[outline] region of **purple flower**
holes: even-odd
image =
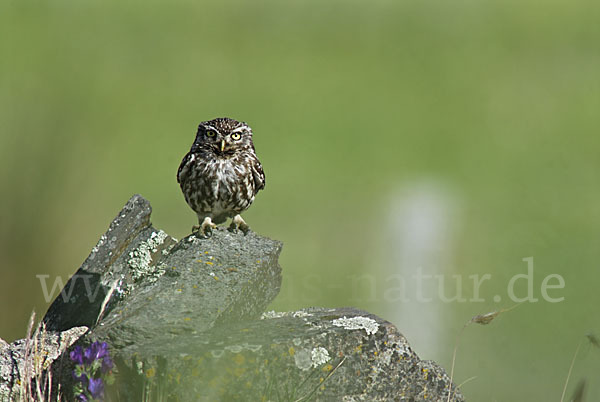
[[[70,353],[70,359],[76,363],[77,364],[83,364],[83,350],[81,346],[76,346]]]
[[[108,356],[108,346],[106,342],[102,342],[96,341],[89,347],[85,349],[83,359],[86,364],[90,364],[96,360],[98,360]]]
[[[101,370],[103,374],[107,373],[109,371],[113,368],[113,363],[110,357],[108,355],[103,358]]]
[[[103,397],[104,389],[104,385],[102,379],[100,378],[96,379],[92,378],[89,381],[88,389],[94,399],[99,399]]]
[[[108,343],[96,341],[88,347],[84,349],[80,346],[76,346],[70,353],[70,358],[75,363],[75,367],[72,373],[73,378],[78,382],[74,385],[74,394],[78,401],[102,400],[104,396],[104,380],[108,381],[109,385],[113,380],[111,370],[114,364],[109,355]]]

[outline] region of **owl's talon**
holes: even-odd
[[[205,217],[201,225],[197,225],[193,226],[192,230],[194,233],[198,233],[200,235],[205,238],[211,237],[212,234],[212,230],[217,228],[217,225],[213,223],[210,217]]]
[[[248,224],[244,221],[242,217],[239,214],[235,216],[234,217],[229,227],[229,230],[234,233],[238,231],[238,229],[242,231],[245,236],[250,230],[250,228]]]

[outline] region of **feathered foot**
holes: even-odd
[[[242,231],[245,235],[249,232],[250,228],[246,222],[243,219],[240,214],[234,216],[231,223],[228,229],[232,232],[237,232],[238,229]]]

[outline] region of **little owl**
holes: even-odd
[[[199,226],[194,226],[193,231],[198,230],[203,237],[209,235],[216,225],[224,222],[228,217],[233,217],[230,227],[234,231],[239,229],[246,233],[250,228],[239,214],[251,206],[257,192],[265,187],[265,178],[263,170],[254,148],[251,129],[247,124],[228,118],[218,118],[213,120],[200,123],[195,139],[190,150],[184,157],[178,169],[177,178],[186,201],[198,216]]]

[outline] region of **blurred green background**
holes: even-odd
[[[37,275],[67,278],[76,270],[128,198],[137,192],[152,201],[154,225],[179,238],[187,235],[196,218],[183,199],[175,179],[176,168],[192,142],[198,122],[223,115],[245,121],[253,127],[256,147],[267,176],[267,186],[244,216],[255,231],[283,241],[284,286],[272,309],[289,310],[309,306],[357,306],[394,322],[423,358],[436,360],[449,371],[456,334],[473,315],[515,305],[506,297],[509,278],[527,271],[523,258],[535,258],[534,293],[541,301],[523,304],[486,327],[469,327],[463,334],[456,361],[456,383],[477,376],[462,387],[468,401],[506,401],[559,400],[574,351],[589,330],[600,336],[600,233],[600,136],[600,4],[595,1],[304,1],[204,2],[182,1],[22,1],[4,1],[0,6],[0,192],[0,337],[10,341],[24,336],[31,309],[43,314],[47,308]],[[408,280],[418,267],[424,272],[464,278],[462,292],[467,300],[474,295],[469,275],[493,275],[480,289],[481,302],[444,302],[433,293],[431,303],[403,302],[392,296],[394,274]],[[584,344],[574,368],[568,396],[581,378],[588,378],[587,400],[600,400],[600,351]],[[562,274],[566,288],[549,291],[551,297],[565,297],[559,304],[541,300],[540,285],[545,275]],[[519,282],[518,295],[526,293],[526,284]],[[454,287],[448,278],[448,295]]]

